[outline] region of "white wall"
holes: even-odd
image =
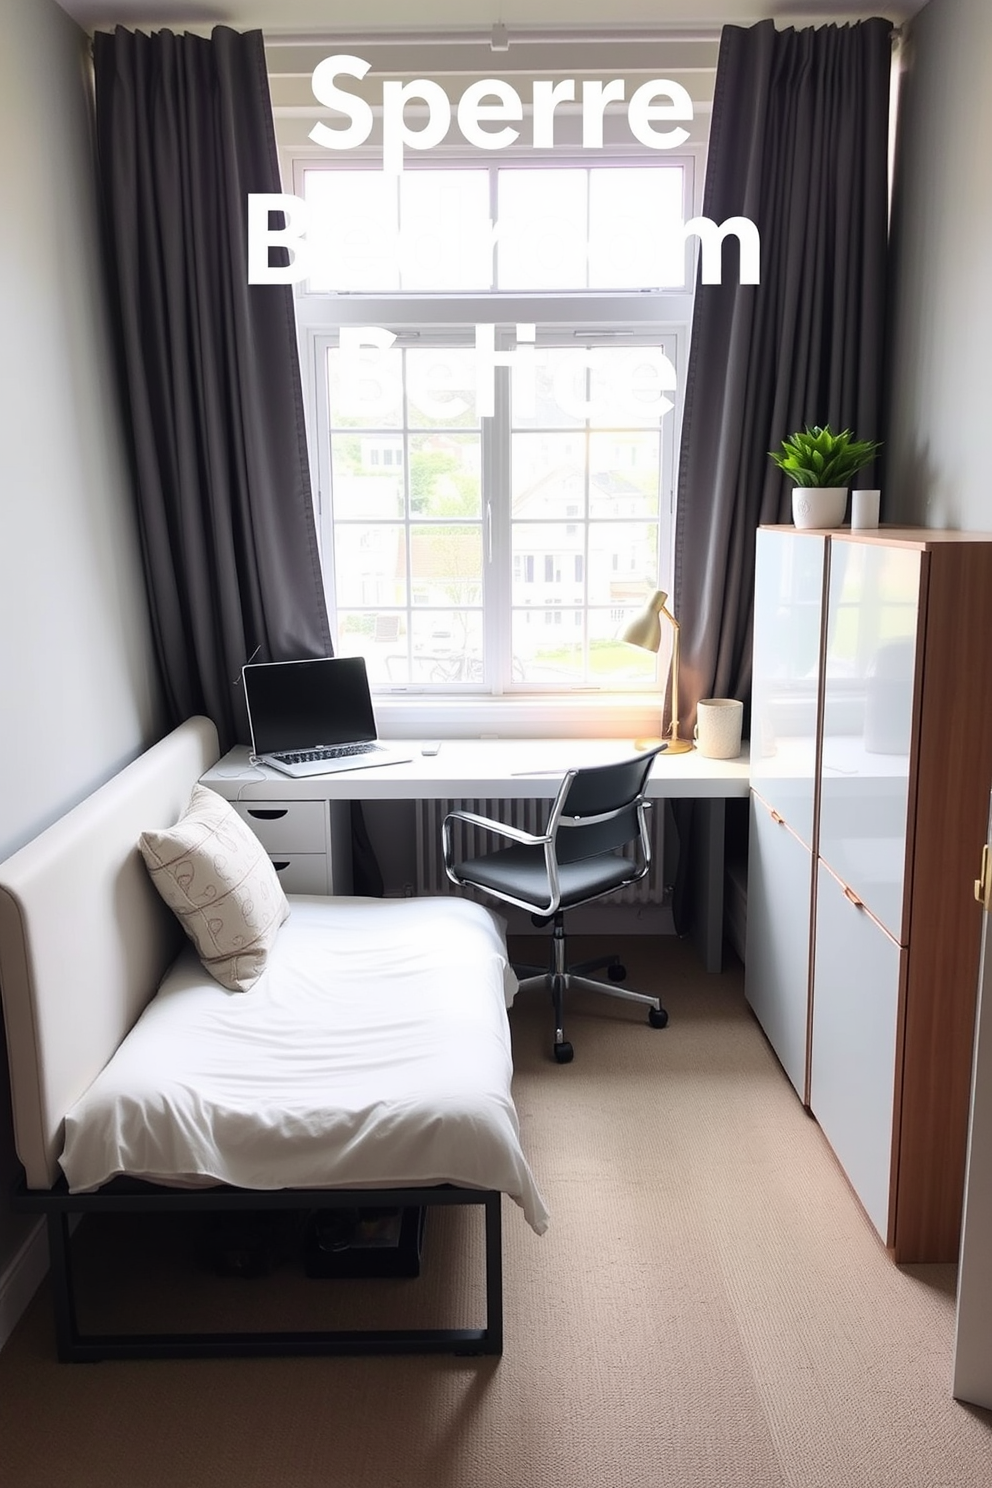
[[[992,158],[988,145],[992,135],[992,9],[987,0],[931,0],[912,23],[903,92],[893,217],[894,269],[891,397],[882,517],[938,527],[992,530],[992,481],[989,474],[989,346],[992,341]]]
[[[161,720],[123,443],[113,380],[99,255],[86,74],[87,44],[81,32],[51,0],[0,0],[0,560],[0,859],[15,850],[159,736]],[[0,1049],[0,1324],[5,1278],[28,1229],[27,1219],[8,1213],[6,1195],[15,1172],[5,1051]]]

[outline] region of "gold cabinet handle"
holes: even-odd
[[[844,886],[843,891],[845,896],[856,908],[863,909],[865,904],[856,893],[849,886]]]
[[[980,877],[975,881],[974,890],[976,900],[982,905],[986,911],[992,911],[992,847],[987,843],[983,846],[981,862]]]
[[[770,815],[772,820],[777,824],[784,824],[784,818],[775,810],[770,808]]]

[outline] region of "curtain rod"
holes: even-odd
[[[489,29],[436,32],[422,31],[368,32],[344,31],[284,32],[274,33],[263,29],[266,48],[273,48],[332,44],[336,46],[418,46],[479,45],[498,51],[507,50],[510,46],[574,44],[633,43],[688,43],[719,42],[721,27],[685,29],[671,28],[631,29],[613,27],[601,29],[516,30],[511,33],[501,22]]]
[[[263,30],[265,50],[303,46],[359,46],[368,49],[378,46],[416,46],[485,45],[492,51],[501,52],[509,50],[510,45],[601,44],[605,42],[641,44],[664,43],[719,43],[723,28],[631,30],[613,28],[601,30],[564,29],[555,31],[523,31],[510,34],[502,23],[497,23],[488,31],[449,31],[442,33],[418,31],[366,33],[358,32],[296,32],[272,33]],[[898,46],[905,38],[906,27],[895,23],[889,33],[893,44]],[[90,52],[94,48],[90,37]]]

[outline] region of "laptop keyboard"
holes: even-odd
[[[325,746],[307,751],[281,752],[275,757],[285,762],[293,764],[307,762],[330,760],[376,752],[380,746],[373,743],[357,743],[348,745],[334,746]]]

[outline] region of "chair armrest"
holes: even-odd
[[[472,825],[488,830],[515,842],[525,845],[538,846],[543,845],[551,840],[550,834],[535,835],[500,821],[483,817],[474,813],[460,810],[455,810],[446,815],[442,824],[442,830],[447,834],[447,824],[454,820],[460,820]]]

